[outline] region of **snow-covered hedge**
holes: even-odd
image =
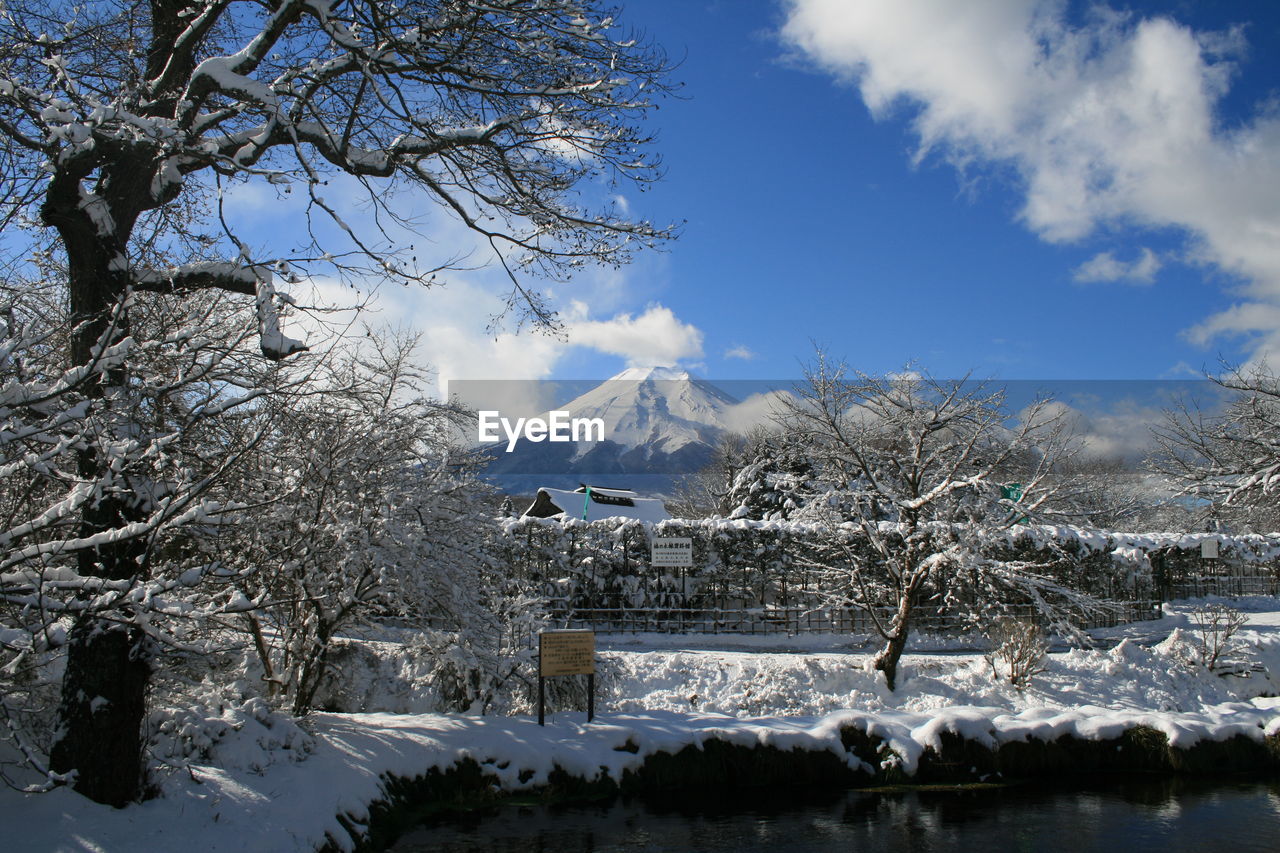
[[[1212,533],[1191,534],[1112,534],[1119,547],[1136,549],[1146,555],[1152,566],[1153,579],[1162,599],[1209,595],[1274,595],[1280,593],[1280,535],[1227,535]],[[1204,542],[1217,542],[1218,558],[1206,559],[1201,555]]]
[[[569,610],[731,609],[831,605],[831,578],[813,567],[830,556],[832,540],[839,539],[851,557],[874,563],[876,558],[860,529],[851,524],[836,528],[804,522],[739,519],[671,520],[652,524],[619,518],[593,521],[532,519],[506,520],[503,525],[505,559],[512,570],[539,583],[553,607]],[[1168,597],[1172,583],[1192,567],[1199,574],[1280,576],[1280,537],[1122,533],[1066,526],[1022,526],[980,532],[982,550],[1000,558],[1033,564],[1038,575],[1109,601],[1153,601]],[[655,537],[690,537],[693,541],[695,566],[687,571],[651,567],[650,542]],[[987,588],[958,590],[953,576],[947,589],[934,590],[939,601],[998,595]],[[1202,540],[1218,540],[1220,559],[1208,564],[1199,557]],[[1019,601],[969,600],[969,606],[1016,605]],[[883,524],[881,533],[892,533],[892,525]]]

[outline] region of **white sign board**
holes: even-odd
[[[1202,559],[1217,559],[1219,556],[1219,540],[1215,539],[1206,539],[1200,541]]]
[[[655,567],[666,567],[689,568],[693,566],[693,542],[691,538],[685,537],[672,537],[668,538],[655,538],[652,543],[652,557],[651,564]]]

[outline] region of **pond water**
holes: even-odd
[[[999,788],[871,792],[860,790],[735,791],[718,797],[700,792],[575,806],[513,805],[424,825],[403,836],[391,850],[397,853],[485,851],[489,853],[640,853],[644,851],[782,851],[788,853],[843,851],[1106,851],[1110,853],[1201,851],[1280,851],[1280,780],[1216,780],[1212,782],[1142,777],[1086,788],[1023,786]]]

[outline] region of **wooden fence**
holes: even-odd
[[[875,629],[870,615],[859,608],[765,607],[717,610],[697,608],[574,608],[561,599],[548,601],[548,613],[558,628],[589,628],[604,633],[732,634],[749,635],[846,634],[856,635],[873,633]],[[1069,620],[1078,628],[1084,630],[1160,618],[1161,602],[1153,600],[1133,601],[1108,602],[1104,609],[1074,616]],[[918,630],[951,631],[964,627],[965,622],[941,612],[922,612],[912,620]],[[1011,617],[1029,621],[1043,621],[1040,613],[1030,607],[1006,607],[999,610],[998,617]],[[887,611],[879,615],[886,625],[891,614]]]

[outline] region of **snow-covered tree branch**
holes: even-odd
[[[806,559],[809,568],[845,578],[843,583],[827,582],[836,597],[863,610],[885,642],[873,661],[892,689],[916,612],[929,596],[955,593],[959,584],[1021,583],[1034,601],[1045,605],[1055,596],[1078,605],[1080,596],[1035,574],[1035,567],[1000,557],[987,546],[1001,531],[1035,514],[1054,495],[1054,466],[1070,451],[1069,437],[1060,418],[1045,399],[1036,401],[1014,416],[1007,409],[1004,390],[971,380],[942,381],[912,370],[886,378],[851,372],[820,351],[793,398],[786,399],[779,425],[803,450],[816,477],[828,486],[796,516],[829,525],[826,552]]]
[[[1207,411],[1193,402],[1183,401],[1179,407],[1167,411],[1163,425],[1157,429],[1158,454],[1152,459],[1155,469],[1173,479],[1183,495],[1211,516],[1211,523],[1237,525],[1261,532],[1276,530],[1280,523],[1280,443],[1280,380],[1264,363],[1249,369],[1236,368],[1212,379],[1230,395],[1221,411]]]
[[[229,448],[215,438],[290,383],[254,354],[258,334],[253,314],[212,293],[197,301],[128,293],[114,311],[108,329],[129,316],[130,335],[100,340],[89,363],[66,368],[64,343],[77,329],[46,298],[48,287],[10,282],[0,365],[0,596],[1,670],[15,678],[92,630],[135,648],[126,677],[142,678],[150,665],[148,647],[202,648],[198,627],[233,607],[238,569],[217,560],[199,543],[243,507],[220,488],[255,450],[262,432],[250,428]],[[71,711],[101,716],[121,672],[88,668],[70,674],[79,680],[79,699]],[[125,773],[139,762],[137,731],[102,745]],[[107,575],[98,570],[103,553],[127,559],[130,571]],[[41,713],[38,703],[22,701],[5,706],[9,719]],[[102,391],[107,376],[128,362],[131,382]],[[69,770],[46,770],[50,781],[76,778]],[[59,755],[57,742],[44,744],[54,763]]]
[[[0,6],[0,222],[6,236],[47,234],[70,317],[60,343],[64,374],[43,376],[39,388],[19,380],[13,411],[54,418],[22,421],[27,450],[4,460],[16,478],[30,464],[61,500],[14,516],[6,565],[18,572],[38,563],[41,580],[21,581],[11,595],[42,598],[53,561],[86,591],[96,583],[110,606],[77,606],[50,773],[76,775],[77,789],[100,801],[121,804],[139,795],[137,735],[148,678],[141,626],[115,617],[135,590],[173,569],[155,548],[163,530],[209,523],[216,508],[202,502],[199,478],[224,472],[167,470],[188,434],[154,426],[170,415],[147,362],[152,353],[202,352],[191,329],[174,328],[172,340],[140,338],[137,295],[150,291],[182,303],[208,293],[243,296],[262,354],[275,361],[297,356],[308,344],[288,337],[280,322],[291,298],[276,287],[325,270],[349,278],[429,283],[471,249],[447,244],[440,258],[423,259],[401,236],[420,229],[422,202],[454,218],[511,278],[510,308],[546,327],[555,319],[528,276],[565,277],[584,263],[615,264],[670,235],[670,229],[627,218],[611,201],[610,182],[647,183],[659,174],[639,121],[665,87],[663,57],[620,31],[614,17],[591,0],[280,0],[115,0],[86,4],[61,0],[17,0]],[[302,246],[261,248],[236,229],[234,188],[247,183],[304,199]],[[195,410],[203,417],[227,406],[222,389],[253,389],[252,372],[224,380]],[[208,380],[194,355],[191,364],[173,363],[179,386]],[[363,195],[325,190],[336,177]],[[76,424],[93,424],[92,439],[78,434]]]

